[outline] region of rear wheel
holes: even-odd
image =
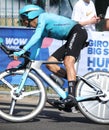
[[[93,98],[92,99],[80,102],[78,102],[78,106],[81,112],[88,118],[95,122],[103,124],[109,124],[109,73],[107,72],[92,72],[87,74],[83,77],[89,81],[90,81],[102,90],[105,94],[105,96],[104,96]],[[80,98],[84,97],[97,95],[97,93],[94,89],[90,87],[85,83],[83,81],[79,81],[77,85],[76,96],[77,97],[82,97]]]
[[[42,83],[39,79],[39,78],[34,75],[34,74],[30,72],[27,79],[26,80],[24,87],[20,93],[19,95],[15,95],[15,90],[18,88],[19,84],[21,81],[22,74],[24,73],[24,70],[20,70],[11,73],[6,71],[0,74],[0,116],[5,119],[9,121],[15,122],[19,122],[26,121],[31,119],[35,116],[39,114],[39,113],[43,108],[45,106],[46,98],[46,92],[44,87]]]

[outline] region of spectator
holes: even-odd
[[[95,24],[99,22],[100,20],[99,16],[98,18],[96,14],[95,6],[92,0],[79,0],[74,6],[71,19],[77,21],[83,26],[85,27],[87,31],[95,31],[96,29]]]

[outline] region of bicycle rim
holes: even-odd
[[[85,75],[84,78],[88,80],[89,81],[90,81],[106,93],[107,96],[105,97],[100,97],[92,99],[86,101],[78,102],[78,106],[82,114],[91,120],[97,123],[104,124],[109,124],[109,74],[108,72],[104,72],[98,71],[100,72],[92,72]],[[76,96],[79,97],[84,97],[89,96],[96,95],[96,91],[95,90],[91,88],[86,84],[82,81],[78,81],[80,82],[77,84]]]
[[[0,116],[6,120],[14,122],[19,122],[26,121],[32,119],[32,118],[40,113],[44,106],[46,101],[46,92],[44,87],[42,83],[34,74],[30,72],[27,79],[26,80],[24,87],[21,92],[20,95],[20,96],[14,97],[14,92],[18,87],[19,84],[21,80],[22,74],[25,72],[22,70],[17,71],[12,73],[6,72],[4,72],[0,74]],[[22,95],[26,94],[27,95],[23,96]]]

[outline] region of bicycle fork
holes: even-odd
[[[15,89],[12,93],[12,97],[11,104],[9,112],[10,115],[12,115],[14,111],[15,106],[17,99],[20,95],[26,81],[28,74],[30,70],[31,69],[26,69],[21,79],[21,81],[17,88],[18,89]]]

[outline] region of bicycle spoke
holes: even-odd
[[[1,79],[0,79],[3,83],[7,85],[8,87],[8,89],[9,87],[12,91],[13,87],[8,81],[3,78]]]
[[[22,93],[21,97],[33,95],[36,95],[42,92],[40,90],[36,90],[36,91],[24,92]]]
[[[12,115],[13,115],[14,110],[16,102],[16,100],[14,99],[12,99],[10,109],[9,114]]]
[[[99,103],[98,108],[98,117],[100,117],[104,119],[109,118],[109,113],[108,115],[109,111],[109,107],[107,107],[107,105],[108,101],[106,104],[103,104]]]

